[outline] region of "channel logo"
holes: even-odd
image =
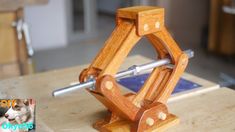
[[[21,131],[28,132],[32,130],[35,130],[35,107],[36,103],[35,102],[33,99],[0,99],[0,132],[16,132]]]

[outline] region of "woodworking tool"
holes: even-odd
[[[180,78],[187,66],[189,58],[193,57],[193,52],[190,50],[183,52],[173,38],[171,36],[164,24],[164,9],[159,7],[143,6],[137,6],[135,7],[131,7],[118,9],[116,20],[117,25],[113,32],[104,45],[104,46],[89,66],[80,73],[79,78],[79,84],[56,90],[52,92],[53,96],[61,95],[78,89],[85,88],[89,92],[108,109],[106,118],[99,120],[93,124],[94,128],[100,131],[107,132],[107,131],[114,132],[118,131],[129,132],[139,132],[162,131],[170,127],[179,123],[179,118],[169,112],[167,106],[167,102]],[[142,37],[146,37],[152,45],[156,52],[156,61],[132,67],[124,71],[118,72],[121,65],[132,49]],[[124,94],[121,91],[121,87],[116,80],[129,75],[136,75],[143,71],[152,70],[147,79],[138,91]]]

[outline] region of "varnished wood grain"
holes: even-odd
[[[156,13],[160,13],[163,9],[159,7],[149,6],[138,6],[134,7],[130,7],[118,9],[117,14],[118,17],[132,19],[136,19],[137,15],[140,14],[150,14],[154,12],[154,13],[158,12]]]
[[[128,41],[127,42],[131,40],[138,41],[139,37],[135,35],[135,31],[134,24],[133,22],[123,22],[121,25],[117,26],[107,41],[106,41],[104,46],[99,53],[103,53],[102,54],[98,54],[91,64],[90,67],[94,67],[99,69],[103,69],[107,68],[107,70],[102,72],[101,75],[107,74],[107,73],[111,75],[115,75],[122,61],[125,57],[125,55],[121,56],[122,58],[123,59],[117,58],[120,61],[118,62],[112,62],[118,64],[113,64],[114,67],[109,67],[111,66],[109,62],[110,62],[114,59],[115,60],[117,60],[112,57],[119,57],[120,55],[119,56],[115,55],[117,52],[121,52],[123,50],[119,50],[119,47],[120,49],[124,41]],[[131,48],[133,44],[129,43],[126,44],[131,44],[130,47]],[[111,68],[114,70],[110,71],[111,69],[109,68]],[[127,38],[128,36],[129,40],[127,40]],[[134,37],[132,38],[129,37]],[[128,53],[127,51],[126,53]],[[119,54],[121,53],[117,53]]]
[[[12,25],[13,22],[16,21],[17,17],[15,12],[10,12],[6,13],[4,12],[0,12],[0,64],[6,63],[10,63],[15,62],[18,60],[17,47],[18,41],[16,36],[16,32],[14,27]]]
[[[169,115],[169,117],[164,121],[162,121],[157,124],[151,129],[145,132],[161,132],[165,131],[170,127],[172,127],[179,123],[179,119],[175,116],[173,115]],[[107,125],[105,129],[102,131],[118,132],[123,132],[130,131],[130,122],[122,120],[123,121],[120,121],[116,122],[111,125]]]
[[[136,24],[137,22],[136,28],[137,26],[137,34],[140,36],[149,34],[154,32],[159,31],[164,27],[164,9],[159,7],[145,6],[138,6],[134,7],[130,7],[118,9],[117,14],[117,19],[128,19],[135,20]],[[159,24],[159,28],[156,28],[156,23],[158,22]],[[146,27],[147,29],[147,30],[145,29]]]

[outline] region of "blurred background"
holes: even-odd
[[[223,86],[233,86],[235,82],[235,0],[141,0],[50,0],[0,0],[0,78],[5,79],[16,76],[36,73],[86,64],[90,63],[98,52],[115,27],[115,13],[118,8],[139,5],[147,5],[165,7],[165,18],[166,25],[171,34],[182,49],[193,49],[195,52],[195,57],[191,59],[188,67],[186,71],[190,73],[214,82],[219,83]],[[143,38],[129,56],[140,55],[153,59],[156,57],[155,52],[147,40]]]

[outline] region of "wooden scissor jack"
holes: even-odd
[[[177,117],[169,112],[166,105],[167,101],[169,98],[186,67],[188,62],[188,59],[190,55],[182,51],[168,32],[164,24],[164,9],[159,7],[139,6],[134,7],[118,9],[116,19],[117,25],[110,37],[106,42],[104,46],[88,68],[83,70],[79,77],[79,81],[83,83],[70,87],[57,90],[53,92],[54,96],[78,89],[80,88],[89,87],[88,91],[98,99],[108,109],[110,114],[104,119],[97,121],[94,125],[95,128],[101,131],[118,131],[128,132],[159,131],[163,130],[178,123],[179,121]],[[120,66],[131,50],[143,36],[146,36],[157,52],[157,59],[161,60],[132,68],[122,72],[118,72]],[[141,89],[136,93],[130,93],[122,95],[120,91],[120,87],[114,78],[119,78],[128,74],[137,73],[143,70],[149,69],[154,68],[148,79],[146,81]],[[173,67],[165,66],[172,63]]]

